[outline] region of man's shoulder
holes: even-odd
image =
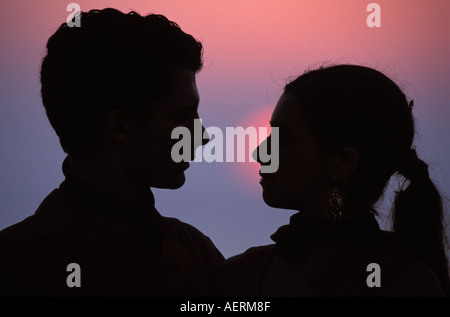
[[[10,245],[10,244],[22,242],[29,240],[34,240],[39,234],[42,230],[41,226],[48,222],[41,218],[44,218],[48,212],[48,209],[52,209],[52,207],[56,202],[59,198],[57,190],[53,190],[41,203],[35,212],[31,215],[19,222],[7,227],[0,231],[0,245],[6,242]]]
[[[271,257],[274,254],[275,244],[261,246],[253,247],[240,254],[231,257],[226,260],[217,273],[215,284],[215,293],[219,296],[259,296],[259,291],[256,286],[260,280]]]
[[[37,221],[35,215],[31,215],[23,220],[4,229],[0,231],[0,246],[6,242],[10,244],[14,242],[18,242],[34,238],[36,234],[37,228]]]
[[[271,244],[272,245],[268,245],[253,247],[248,249],[244,252],[240,254],[231,257],[226,260],[222,266],[220,270],[220,275],[225,281],[231,278],[232,279],[234,278],[238,280],[246,279],[260,271],[264,270],[265,265],[269,262],[271,256],[274,252],[275,245]]]
[[[163,230],[165,234],[166,239],[170,242],[176,240],[176,243],[180,243],[188,248],[195,249],[199,254],[214,253],[223,261],[223,257],[222,255],[215,246],[209,237],[204,234],[197,228],[176,218],[170,217],[161,216],[161,222]]]
[[[55,210],[62,206],[63,202],[57,189],[55,189],[42,201],[34,214],[29,216],[23,220],[0,231],[0,245],[13,245],[23,243],[29,243],[35,241],[39,237],[41,233],[45,232],[46,227],[50,226],[55,219],[47,216]]]
[[[245,252],[231,257],[226,260],[223,267],[230,269],[234,269],[238,268],[241,269],[245,267],[254,268],[257,264],[265,261],[273,252],[275,248],[275,244],[269,244],[271,245],[266,245],[248,248]]]
[[[177,236],[180,235],[187,235],[194,238],[203,239],[210,239],[198,229],[192,225],[184,222],[176,218],[164,216],[161,215],[161,222],[165,231]]]

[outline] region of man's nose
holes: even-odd
[[[190,128],[191,134],[191,143],[192,149],[194,153],[197,148],[206,144],[210,141],[210,136],[206,129],[203,125],[201,121],[202,120],[196,119],[195,118],[193,127]]]
[[[207,144],[210,140],[210,136],[209,134],[203,125],[202,126],[202,145],[203,145]]]

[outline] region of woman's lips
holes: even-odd
[[[268,183],[271,184],[273,183],[273,178],[271,174],[268,174],[259,172],[259,173],[261,177],[260,182],[261,185],[268,184]]]
[[[264,178],[268,179],[273,180],[273,174],[271,173],[263,173],[260,171],[259,170],[259,175],[263,178]]]

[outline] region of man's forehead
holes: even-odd
[[[181,68],[174,71],[172,73],[169,77],[169,87],[170,85],[169,92],[172,97],[176,97],[187,98],[192,99],[193,102],[198,102],[199,96],[197,87],[196,82],[196,75],[194,71],[185,68]]]

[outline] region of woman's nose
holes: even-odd
[[[268,164],[268,162],[265,162],[265,163],[261,161],[261,157],[259,153],[260,153],[261,147],[263,147],[266,149],[270,149],[270,136],[269,136],[262,142],[256,148],[253,152],[252,155],[253,159],[262,165],[264,164]],[[267,150],[266,151],[267,153]]]

